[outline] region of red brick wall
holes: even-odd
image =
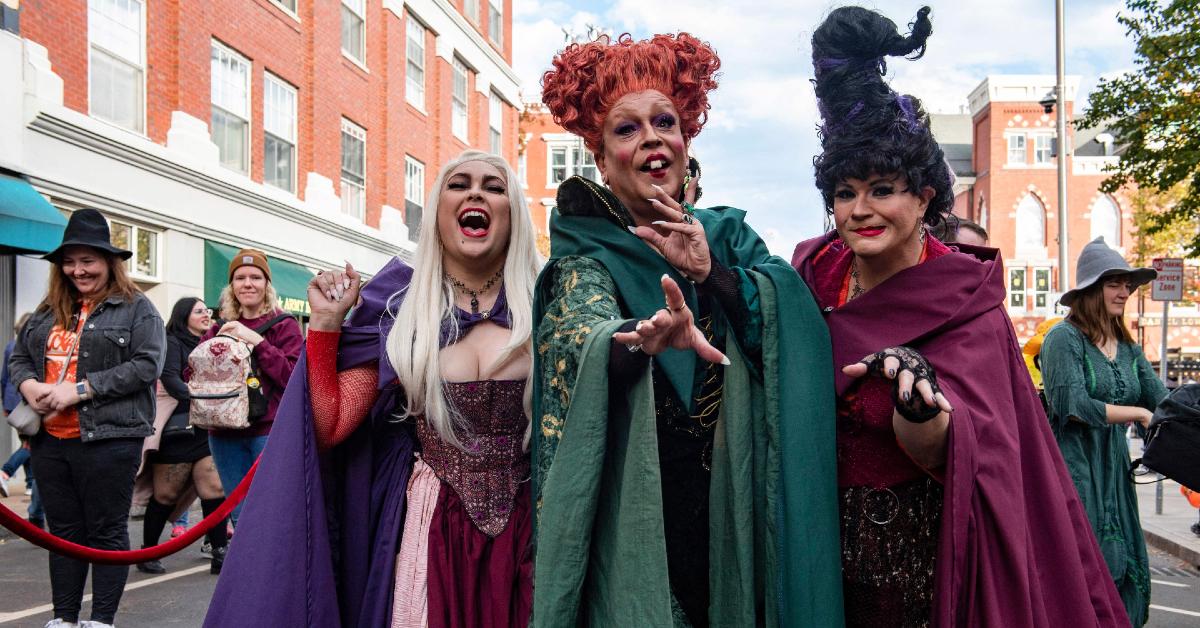
[[[207,122],[211,118],[210,47],[214,38],[251,62],[251,152],[249,178],[261,183],[263,168],[263,98],[264,70],[297,87],[297,195],[303,198],[306,172],[315,172],[333,180],[336,193],[341,170],[341,119],[347,118],[367,131],[367,224],[378,225],[383,204],[404,208],[404,158],[407,153],[425,164],[427,191],[442,163],[468,147],[451,133],[450,105],[451,73],[450,63],[436,55],[436,36],[426,31],[426,95],[425,112],[406,103],[406,17],[401,17],[384,8],[379,0],[368,1],[366,19],[367,39],[365,69],[341,53],[341,3],[334,1],[300,1],[296,18],[268,0],[210,0],[203,2],[153,0],[146,2],[146,85],[147,137],[165,145],[173,111],[181,111]],[[22,35],[47,47],[53,68],[64,81],[64,105],[88,113],[87,0],[28,0],[22,3]],[[487,95],[475,92],[473,77],[469,88],[471,144],[486,150],[489,146]],[[506,105],[504,155],[515,164],[516,109]],[[505,59],[512,59],[507,35],[511,30],[511,12],[506,10]],[[486,13],[481,32],[486,36]]]

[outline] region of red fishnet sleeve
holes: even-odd
[[[360,425],[376,399],[378,378],[377,366],[375,362],[338,372],[337,367],[337,354],[340,332],[309,330],[307,342],[308,372],[311,405],[313,409],[314,425],[318,447],[323,450],[340,443]]]

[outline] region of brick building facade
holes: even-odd
[[[519,95],[512,59],[511,0],[91,0],[28,0],[21,4],[18,33],[0,32],[0,71],[9,90],[0,109],[17,113],[0,124],[0,169],[23,177],[61,210],[97,206],[131,242],[147,244],[133,273],[160,309],[205,286],[202,250],[208,244],[221,247],[259,246],[275,258],[310,270],[349,260],[370,274],[394,254],[410,255],[422,206],[440,165],[469,146],[495,152],[515,162]],[[30,295],[44,290],[44,273],[27,283]],[[27,309],[28,299],[18,298],[12,309]],[[8,266],[37,266],[21,258]]]
[[[554,207],[558,184],[571,176],[581,175],[600,182],[600,176],[595,164],[593,156],[579,136],[570,133],[554,122],[552,116],[542,103],[526,102],[520,119],[519,132],[520,143],[518,160],[520,175],[526,185],[526,192],[533,222],[538,233],[539,245],[545,254],[549,252],[548,236],[550,211]]]
[[[983,225],[989,232],[991,245],[1002,251],[1008,288],[1007,305],[1020,339],[1032,337],[1036,325],[1050,316],[1062,315],[1055,305],[1065,288],[1059,284],[1057,168],[1056,129],[1058,110],[1047,113],[1039,102],[1054,89],[1055,77],[1038,75],[990,75],[968,95],[969,113],[933,116],[933,130],[957,176],[955,213]],[[1118,160],[1114,138],[1099,128],[1076,132],[1071,125],[1080,78],[1067,76],[1066,103],[1068,119],[1067,234],[1072,287],[1075,263],[1083,247],[1098,236],[1124,254],[1134,248],[1132,210],[1127,193],[1105,194],[1098,189],[1107,176],[1104,169]],[[1139,315],[1136,302],[1130,304],[1126,317],[1135,328],[1141,325],[1145,351],[1151,360],[1157,360],[1162,306],[1147,299],[1145,312]],[[1200,326],[1193,324],[1199,315],[1193,305],[1172,315],[1169,344],[1187,354],[1200,352]]]

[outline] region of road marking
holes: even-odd
[[[1189,585],[1181,583],[1177,583],[1168,581],[1164,581],[1155,579],[1151,579],[1151,582],[1155,584],[1173,587],[1182,588],[1189,588]]]
[[[142,580],[127,585],[123,590],[130,591],[209,570],[211,565],[205,564],[175,572]],[[47,604],[22,610],[5,613],[0,613],[0,623],[5,623],[31,616],[53,611],[53,605]],[[88,593],[82,598],[82,602],[90,602],[93,594]]]
[[[1162,606],[1154,604],[1148,605],[1152,609],[1170,612],[1187,615],[1189,616],[1200,617],[1200,612],[1185,610]]]

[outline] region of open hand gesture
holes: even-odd
[[[614,340],[629,347],[633,350],[640,350],[650,355],[656,355],[668,348],[693,349],[699,357],[710,362],[726,365],[730,363],[727,357],[709,343],[702,333],[694,324],[693,316],[678,285],[665,273],[660,279],[667,307],[659,310],[648,319],[639,321],[632,332],[619,332],[613,335]]]
[[[677,270],[694,282],[702,282],[706,280],[711,269],[711,263],[708,243],[703,225],[697,220],[659,186],[655,185],[656,197],[649,199],[651,205],[663,218],[648,225],[630,229],[656,250]]]
[[[941,412],[951,413],[954,409],[941,391],[933,368],[920,353],[911,347],[900,346],[888,348],[867,356],[858,362],[842,368],[844,374],[856,378],[869,374],[893,380],[893,398],[897,412],[910,422],[925,422],[935,417]]]

